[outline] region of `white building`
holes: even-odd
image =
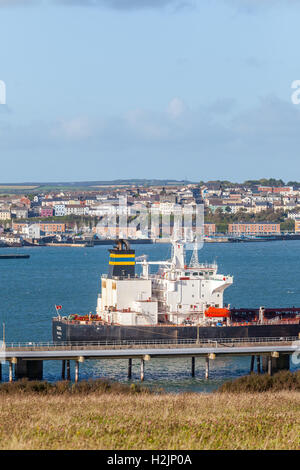
[[[39,239],[40,237],[40,224],[38,223],[34,224],[31,224],[29,225],[27,230],[28,238],[34,238]]]
[[[65,216],[66,214],[66,206],[63,204],[56,204],[54,207],[54,214],[56,217],[59,216]]]
[[[75,215],[80,216],[89,215],[89,207],[84,206],[75,204],[72,204],[65,206],[66,214],[64,215]]]

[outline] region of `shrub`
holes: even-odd
[[[27,379],[22,379],[18,381],[10,383],[0,383],[0,394],[21,394],[30,393],[46,395],[62,395],[66,394],[73,395],[87,395],[92,393],[96,394],[109,393],[127,394],[138,393],[151,393],[150,390],[139,385],[135,384],[128,385],[110,381],[103,379],[98,379],[94,380],[92,379],[80,381],[77,384],[66,381],[59,381],[55,383],[50,383],[46,381],[30,381]]]
[[[300,371],[295,372],[285,371],[281,371],[271,376],[264,374],[253,374],[249,375],[225,382],[217,391],[220,393],[233,393],[250,392],[248,393],[257,392],[277,391],[286,390],[300,391]]]

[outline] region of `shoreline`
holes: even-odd
[[[59,247],[93,248],[95,246],[99,246],[114,245],[116,241],[115,239],[109,239],[105,240],[99,240],[94,242],[84,241],[80,241],[73,243],[63,242],[45,243],[41,244],[29,243],[23,245],[17,244],[13,244],[4,246],[0,246],[0,248],[26,248]],[[226,238],[208,238],[203,240],[203,244],[210,243],[227,243],[225,244],[253,243],[271,242],[282,241],[295,241],[300,240],[300,234],[298,235],[291,235],[289,236],[285,235],[268,237],[250,238],[234,238],[230,237]],[[157,239],[155,240],[149,239],[147,240],[129,240],[131,245],[151,245],[170,244],[172,239],[162,239],[164,240]]]

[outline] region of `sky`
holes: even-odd
[[[300,105],[292,101],[292,82],[300,80],[299,33],[300,0],[0,0],[0,104],[0,134],[0,183],[67,181],[93,181],[131,178],[186,179],[193,181],[223,179],[234,181],[272,177],[287,181],[300,179]]]

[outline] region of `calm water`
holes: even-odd
[[[107,245],[92,248],[75,248],[63,247],[0,249],[0,253],[16,252],[30,254],[30,259],[18,260],[0,260],[0,287],[1,291],[0,314],[0,322],[6,325],[6,341],[51,341],[51,319],[55,314],[54,304],[63,305],[63,314],[95,312],[96,301],[100,286],[100,274],[107,272]],[[224,300],[232,306],[258,307],[262,305],[267,306],[300,306],[300,271],[299,267],[300,241],[280,241],[234,244],[206,244],[199,254],[199,261],[217,261],[220,273],[234,275],[234,284],[225,292]],[[243,375],[249,371],[250,358],[218,359],[211,362],[211,380],[207,383],[204,379],[204,362],[200,359],[196,360],[196,377],[192,379],[190,375],[190,359],[157,359],[146,363],[146,384],[163,387],[170,391],[211,391],[227,379]],[[80,378],[97,377],[105,377],[127,382],[127,361],[112,360],[110,361],[89,361],[80,367]],[[153,260],[170,258],[172,248],[168,245],[135,245],[137,255],[145,253]],[[44,366],[44,377],[48,380],[56,380],[60,378],[60,363],[45,361]],[[139,380],[139,361],[133,361],[133,381]],[[7,379],[7,368],[4,366],[4,378]]]

